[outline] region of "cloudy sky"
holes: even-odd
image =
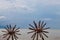
[[[51,29],[60,29],[60,0],[0,0],[0,25],[14,24],[16,24],[20,27],[22,28],[26,28],[30,26],[27,25],[31,23],[31,25],[33,20],[35,20],[37,23],[40,19],[41,20],[46,22],[48,27],[51,27]]]

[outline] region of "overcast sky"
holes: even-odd
[[[0,0],[0,25],[12,24],[16,24],[22,28],[26,28],[29,27],[28,24],[32,24],[32,22],[34,19],[37,23],[39,20],[45,21],[47,23],[47,27],[51,27],[51,29],[60,29],[60,0]]]

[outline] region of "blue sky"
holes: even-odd
[[[18,27],[24,28],[28,28],[29,27],[28,24],[32,24],[33,19],[34,20],[37,22],[40,20],[45,21],[47,23],[47,27],[51,27],[51,29],[60,29],[60,0],[0,0],[0,25],[3,26],[1,25],[14,24],[12,25],[17,24]]]

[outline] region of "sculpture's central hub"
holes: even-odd
[[[38,33],[42,32],[42,29],[38,28],[34,30]]]
[[[9,34],[12,35],[16,32],[13,31],[10,31]]]

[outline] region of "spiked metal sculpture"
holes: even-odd
[[[15,39],[16,40],[18,39],[17,35],[22,35],[18,33],[20,31],[19,28],[16,28],[16,24],[13,28],[11,25],[7,25],[7,27],[3,27],[7,30],[5,31],[1,31],[6,33],[4,35],[3,33],[3,38],[7,38],[7,40],[9,40],[11,38],[13,40]]]
[[[32,27],[28,28],[33,31],[29,32],[28,31],[28,35],[30,33],[35,33],[30,37],[34,39],[32,40],[34,40],[36,36],[36,40],[38,40],[39,36],[40,36],[41,39],[44,40],[44,39],[43,35],[48,38],[48,36],[44,33],[50,33],[45,30],[50,28],[49,27],[45,28],[46,23],[43,21],[39,21],[38,24],[34,21],[33,20],[34,26],[30,24],[28,25]]]

